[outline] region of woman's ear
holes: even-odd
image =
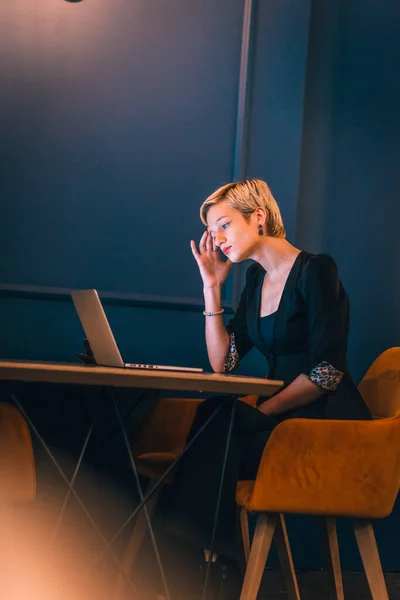
[[[257,225],[260,224],[263,226],[265,226],[266,220],[266,211],[262,207],[258,207],[254,212],[253,214]]]

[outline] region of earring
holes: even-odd
[[[258,224],[258,234],[261,236],[265,235],[264,234],[264,230],[262,224]]]

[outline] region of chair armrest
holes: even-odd
[[[265,448],[259,468],[252,495],[252,511],[264,510],[310,514],[339,515],[374,518],[387,516],[391,511],[398,492],[400,480],[400,419],[393,418],[377,421],[362,421],[290,419],[281,423],[273,432]]]

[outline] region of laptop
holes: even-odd
[[[123,367],[133,369],[166,370],[171,371],[181,371],[198,373],[203,372],[203,368],[164,365],[160,365],[129,363],[124,363],[99,297],[98,292],[94,289],[87,290],[77,290],[71,292],[72,299],[97,364],[112,367]]]

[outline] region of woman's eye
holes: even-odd
[[[228,223],[226,223],[222,225],[222,229],[226,229],[226,228],[228,225]]]

